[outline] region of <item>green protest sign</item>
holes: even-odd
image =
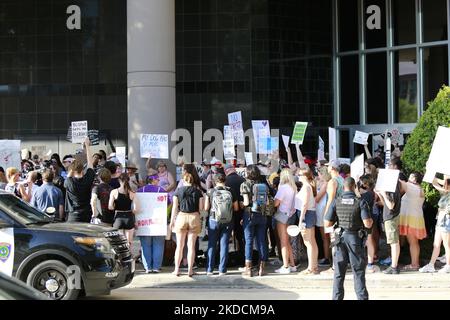
[[[306,122],[296,122],[293,133],[291,141],[292,144],[303,144],[304,138],[308,123]]]

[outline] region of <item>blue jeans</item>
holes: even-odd
[[[209,218],[208,235],[208,245],[207,254],[208,258],[207,267],[207,272],[213,272],[215,264],[215,256],[217,244],[220,240],[220,258],[219,273],[227,273],[227,264],[229,249],[229,242],[231,234],[232,227],[232,223],[224,224],[220,224],[215,220]]]
[[[149,271],[154,270],[159,270],[162,265],[164,251],[165,241],[165,236],[139,236],[140,240],[142,249],[142,260],[145,270]]]
[[[243,223],[245,239],[245,257],[246,261],[252,261],[253,245],[253,241],[255,238],[258,252],[259,252],[261,262],[262,261],[268,261],[268,245],[266,229],[267,223],[267,218],[259,213],[252,213],[251,217],[247,210],[245,211],[243,217]]]

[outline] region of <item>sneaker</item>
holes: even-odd
[[[419,269],[419,272],[424,273],[432,273],[436,272],[436,271],[433,265],[432,264],[428,264],[423,267]]]
[[[197,270],[198,268],[198,267],[195,263],[193,266],[193,270]]]
[[[448,265],[446,264],[445,266],[438,271],[438,273],[444,274],[446,273],[450,273],[450,265]]]
[[[286,267],[286,268],[284,266],[280,267],[281,268],[275,270],[275,273],[285,274],[289,274],[291,271],[290,267]]]
[[[212,272],[207,272],[206,275],[208,276],[212,276],[215,274]]]
[[[391,257],[387,257],[386,259],[380,260],[379,259],[379,264],[383,265],[387,265],[387,266],[391,265],[392,262]]]
[[[375,268],[373,264],[368,264],[366,269],[366,273],[374,273],[376,272]]]
[[[152,270],[145,270],[145,273],[148,274],[152,273],[154,271]]]
[[[331,264],[329,259],[323,258],[324,259],[320,259],[318,262],[318,265],[321,266],[330,266],[330,264]]]
[[[382,272],[385,274],[399,274],[400,272],[399,268],[397,267],[398,268],[394,268],[390,266],[391,267],[389,267]]]
[[[290,267],[290,272],[297,272],[297,266],[290,266],[289,269]]]
[[[219,275],[219,277],[225,276],[227,274],[225,273],[220,272]]]
[[[153,269],[152,272],[155,273],[160,273],[160,270],[158,269]]]
[[[442,256],[437,258],[437,261],[441,262],[442,264],[446,264],[446,256],[445,254]]]

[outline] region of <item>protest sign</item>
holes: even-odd
[[[234,141],[235,145],[245,145],[245,140],[243,127],[241,110],[237,112],[231,113],[228,114],[228,122],[234,138]]]
[[[116,147],[116,156],[118,160],[119,160],[122,165],[123,168],[125,168],[126,164],[126,147]]]
[[[389,137],[386,139],[385,152],[385,168],[389,168],[391,157],[391,140]]]
[[[71,122],[71,139],[72,143],[83,143],[85,139],[88,135],[88,125],[87,121],[74,121],[76,122]]]
[[[150,157],[158,159],[168,159],[169,155],[168,135],[152,134],[141,134],[140,139],[140,152],[141,158],[146,158]]]
[[[293,133],[291,141],[292,144],[298,144],[302,145],[304,140],[305,134],[308,124],[307,122],[296,122]]]
[[[257,154],[268,154],[271,152],[269,144],[271,144],[270,143],[268,139],[270,139],[270,128],[269,121],[267,120],[252,120],[252,127],[255,144]]]
[[[398,181],[399,174],[400,172],[399,170],[385,169],[379,169],[378,172],[377,182],[376,183],[375,190],[378,191],[395,192]]]
[[[287,149],[289,147],[289,143],[290,137],[288,136],[282,135],[282,139],[285,147]]]
[[[337,159],[338,161],[341,165],[344,164],[351,165],[351,159],[349,158],[339,158]]]
[[[91,145],[99,145],[100,140],[99,137],[99,130],[89,130],[88,132],[88,136],[91,143]]]
[[[270,146],[271,153],[275,153],[279,151],[279,137],[271,137],[270,140],[271,141]]]
[[[450,128],[440,126],[437,131],[426,167],[426,172],[425,176],[423,180],[431,184],[437,172],[443,174],[450,175]]]
[[[335,160],[337,157],[337,141],[336,136],[337,138],[336,129],[332,128],[330,128],[329,126],[329,160]]]
[[[234,139],[230,139],[228,140],[224,140],[223,143],[223,147],[225,160],[234,160],[235,158]]]
[[[230,126],[229,125],[225,125],[224,128],[224,140],[228,140],[232,139],[234,140],[233,132],[232,131]]]
[[[319,135],[319,146],[317,158],[318,161],[326,160],[325,157],[325,144],[322,138]]]
[[[247,166],[252,165],[254,164],[253,159],[253,153],[251,152],[245,152],[245,161]]]
[[[21,140],[0,140],[0,166],[4,168],[6,172],[7,167],[14,167],[20,169],[21,167]]]
[[[355,143],[363,145],[366,145],[368,141],[369,134],[361,131],[356,131],[355,134],[353,141]]]
[[[167,201],[168,195],[165,193],[136,193],[135,200],[137,203],[138,212],[136,214],[136,223],[138,227],[136,230],[136,236],[166,236],[167,232]]]
[[[360,154],[362,155],[357,156],[351,164],[351,177],[355,179],[356,183],[358,181],[360,177],[364,175],[364,154]]]

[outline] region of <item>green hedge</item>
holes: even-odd
[[[434,100],[428,103],[428,107],[420,119],[416,127],[411,134],[404,149],[402,156],[402,161],[407,172],[417,171],[425,174],[426,163],[429,157],[434,139],[439,126],[450,127],[450,87],[444,85]],[[424,183],[423,185],[426,196],[426,200],[432,205],[436,205],[439,199],[439,194],[429,183]],[[443,161],[449,161],[449,159],[443,159]]]

